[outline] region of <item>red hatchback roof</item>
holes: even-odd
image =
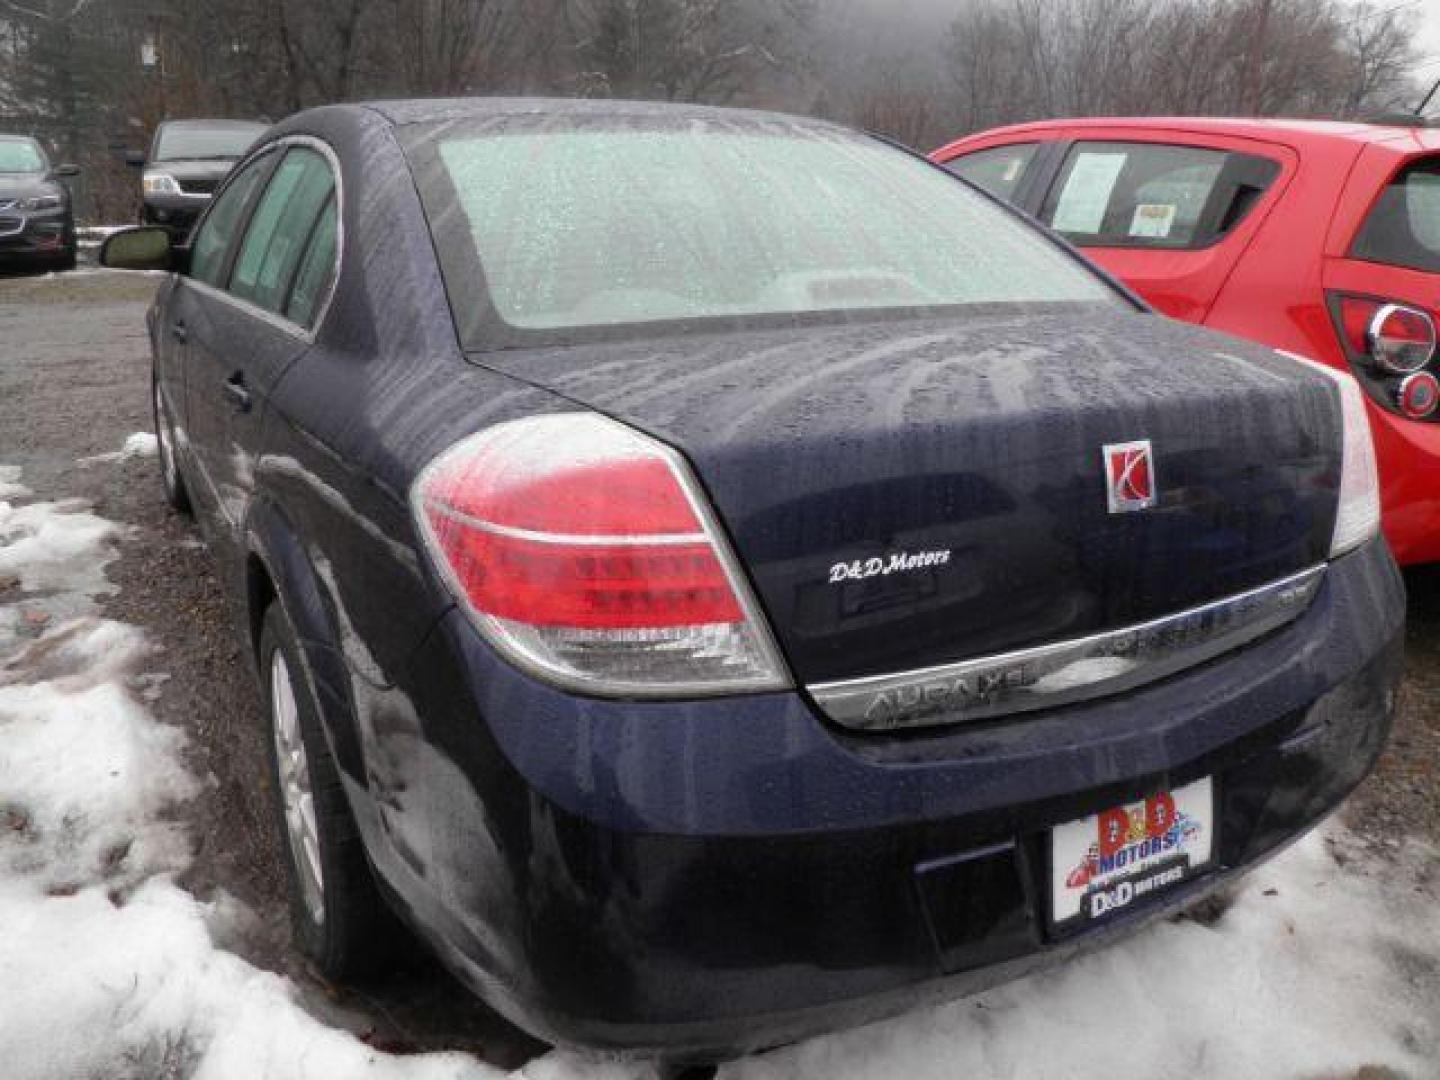
[[[1300,149],[1336,140],[1392,147],[1399,153],[1440,152],[1440,129],[1341,121],[1280,119],[1193,117],[1093,117],[1077,119],[1056,119],[1018,124],[987,130],[985,136],[1048,131],[1057,129],[1122,128],[1161,131],[1185,131],[1253,138],[1290,145]],[[935,151],[933,157],[944,159],[975,136],[967,136]]]

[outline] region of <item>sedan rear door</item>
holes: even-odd
[[[232,536],[243,521],[254,483],[254,457],[258,449],[266,399],[282,375],[308,348],[312,339],[309,326],[333,261],[336,183],[328,157],[317,145],[290,144],[273,152],[276,162],[250,212],[224,272],[224,288],[203,287],[188,328],[191,357],[188,391],[190,435],[197,459],[207,476],[221,533]]]
[[[193,236],[187,273],[175,277],[167,302],[157,309],[158,317],[154,332],[159,362],[157,372],[166,406],[177,425],[177,437],[186,458],[200,478],[190,493],[198,515],[205,521],[217,512],[217,495],[203,442],[194,437],[198,427],[203,427],[204,402],[191,399],[200,397],[202,378],[195,373],[196,353],[191,340],[211,341],[215,305],[223,302],[223,291],[237,242],[252,206],[275,162],[275,153],[262,153],[239,169],[208,210]]]

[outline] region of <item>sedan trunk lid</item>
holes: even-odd
[[[806,685],[870,677],[1001,655],[1146,623],[1284,580],[1325,562],[1335,518],[1342,441],[1335,389],[1328,379],[1268,350],[1150,315],[1086,305],[995,309],[943,321],[897,321],[484,354],[480,362],[606,413],[675,446],[690,459],[726,527],[795,674]],[[1148,463],[1133,451],[1147,443]]]

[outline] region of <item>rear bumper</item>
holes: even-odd
[[[1370,413],[1381,473],[1384,529],[1398,563],[1405,566],[1440,562],[1440,423],[1412,421],[1371,405]]]
[[[795,694],[669,705],[582,701],[532,684],[498,661],[458,616],[443,621],[409,681],[410,721],[388,706],[364,720],[369,792],[350,786],[372,856],[401,907],[462,978],[520,1026],[554,1041],[704,1059],[769,1046],[983,988],[1104,941],[1212,889],[1302,833],[1336,806],[1367,773],[1384,743],[1401,669],[1404,593],[1387,550],[1379,542],[1334,563],[1315,605],[1297,623],[1238,653],[1129,695],[995,724],[894,739],[840,735]],[[1045,927],[1045,836],[1049,826],[1203,776],[1216,778],[1220,869],[1088,933],[1059,938]]]

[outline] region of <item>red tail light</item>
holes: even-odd
[[[1396,395],[1397,405],[1402,413],[1412,419],[1425,419],[1435,414],[1440,407],[1440,380],[1428,372],[1420,372],[1406,377],[1399,385]]]
[[[1339,301],[1341,331],[1348,347],[1354,354],[1365,358],[1382,374],[1399,376],[1412,374],[1424,368],[1434,358],[1438,334],[1431,314],[1413,307],[1372,299],[1344,296]]]
[[[430,465],[416,484],[416,512],[431,550],[481,631],[515,662],[564,685],[599,693],[667,695],[762,689],[785,685],[778,657],[749,593],[684,464],[672,451],[617,423],[592,414],[560,414],[504,423],[464,440]]]

